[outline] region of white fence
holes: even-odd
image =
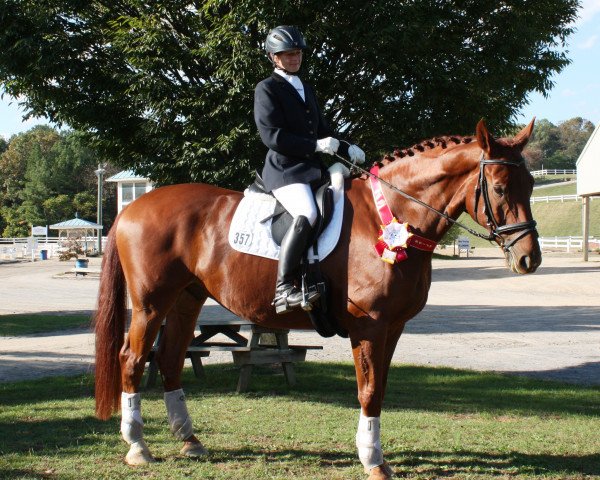
[[[555,236],[557,237],[542,237],[538,238],[540,248],[545,249],[549,249],[564,250],[568,253],[572,251],[581,251],[583,246],[583,237],[579,236],[561,237]],[[589,237],[588,242],[589,249],[593,250],[600,249],[600,238]]]
[[[562,202],[569,201],[573,201],[580,202],[583,198],[575,194],[570,194],[568,195],[558,195],[550,196],[530,197],[530,204],[541,203],[547,203],[557,201]],[[588,197],[592,200],[597,197]]]
[[[533,177],[541,177],[549,175],[559,175],[576,174],[577,172],[576,170],[572,169],[545,169],[541,170],[538,170],[530,172],[531,173]]]
[[[45,250],[47,258],[51,258],[58,256],[59,252],[63,247],[63,243],[67,239],[56,237],[35,237],[36,242],[31,242],[30,238],[26,237],[17,237],[15,238],[0,238],[0,259],[10,260],[23,259],[40,259],[42,250]],[[77,238],[82,246],[87,242],[88,250],[96,248],[97,242],[97,237]],[[103,237],[102,243],[104,249],[106,245],[106,237]]]

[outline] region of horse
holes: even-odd
[[[156,359],[162,375],[170,430],[183,444],[182,455],[201,456],[207,452],[194,433],[180,379],[188,345],[193,337],[198,314],[209,296],[234,314],[269,328],[311,329],[311,322],[302,310],[277,316],[271,303],[276,275],[277,261],[237,252],[228,245],[228,227],[243,193],[204,184],[181,184],[159,188],[140,197],[120,213],[111,229],[103,261],[95,323],[96,346],[95,375],[96,416],[105,420],[122,407],[121,434],[130,446],[126,458],[127,464],[144,464],[155,461],[143,438],[139,388],[147,358],[164,318],[166,322]],[[486,230],[504,253],[508,267],[517,274],[533,273],[542,262],[530,201],[534,181],[521,154],[533,131],[535,118],[513,138],[494,138],[482,120],[476,125],[476,136],[440,136],[386,156],[377,163],[380,181],[393,188],[386,189],[387,204],[394,215],[410,225],[415,235],[438,243],[456,219],[465,211]],[[390,479],[394,472],[384,460],[380,442],[380,417],[391,359],[406,322],[420,312],[426,304],[432,276],[432,252],[407,246],[404,261],[383,262],[374,248],[382,228],[367,175],[345,179],[345,209],[339,242],[331,254],[321,262],[321,269],[330,282],[330,313],[349,335],[355,367],[360,410],[356,441],[358,456],[370,480]],[[132,313],[129,333],[125,335],[128,291]]]

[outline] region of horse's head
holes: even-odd
[[[541,263],[541,255],[535,221],[533,219],[530,204],[534,181],[526,166],[521,152],[530,138],[535,119],[512,139],[495,139],[488,131],[483,120],[477,124],[477,141],[482,151],[479,163],[479,171],[475,196],[472,202],[467,202],[467,208],[472,217],[481,225],[488,229],[490,235],[503,249],[508,265],[513,272],[522,274],[534,272]]]

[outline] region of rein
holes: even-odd
[[[475,213],[477,216],[477,206],[480,193],[484,200],[484,212],[487,217],[487,224],[490,228],[490,232],[487,236],[480,233],[452,218],[447,214],[416,198],[388,182],[382,179],[377,175],[359,166],[336,153],[334,155],[352,168],[378,180],[392,190],[404,197],[424,207],[440,216],[450,223],[454,224],[475,236],[482,239],[490,241],[497,237],[501,243],[500,245],[506,252],[520,239],[529,233],[536,230],[537,223],[534,221],[523,222],[501,226],[497,223],[491,212],[492,212],[491,203],[489,198],[487,178],[484,172],[485,165],[498,164],[518,167],[523,163],[519,162],[513,162],[495,159],[484,159],[484,154],[482,150],[480,161],[480,170],[478,182],[475,193]],[[501,235],[507,232],[517,231],[518,230],[524,230],[519,236],[507,243]]]

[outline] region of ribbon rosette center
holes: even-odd
[[[386,243],[388,249],[393,250],[399,248],[407,248],[409,239],[413,234],[409,232],[408,227],[409,229],[408,223],[399,223],[394,217],[391,222],[386,225],[381,227],[381,231],[380,240]]]

